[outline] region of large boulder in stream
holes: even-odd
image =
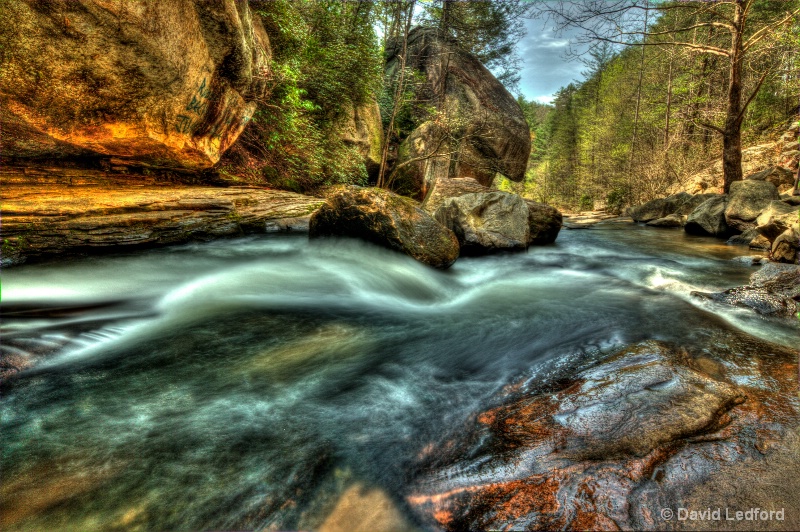
[[[452,40],[444,36],[435,28],[418,27],[411,31],[407,42],[408,57],[407,66],[421,73],[425,84],[419,89],[435,107],[434,115],[420,115],[415,117],[414,129],[399,147],[398,165],[411,160],[403,169],[404,179],[412,183],[424,194],[437,179],[452,177],[470,177],[488,187],[498,173],[514,181],[520,181],[524,177],[531,148],[530,130],[520,107],[515,98],[476,57],[462,49]],[[400,67],[400,43],[390,43],[387,52],[386,74],[390,77],[396,76]],[[431,157],[436,152],[442,156]]]
[[[194,0],[165,1],[135,0],[17,0],[3,3],[0,8],[0,43],[3,51],[0,78],[0,126],[3,131],[3,157],[51,159],[91,155],[121,158],[125,162],[165,167],[198,169],[212,166],[241,133],[267,89],[271,51],[267,35],[246,1],[224,0],[209,2]]]
[[[483,254],[497,251],[526,249],[530,237],[529,220],[529,210],[524,200],[517,195],[499,191],[484,193],[472,193],[445,200],[435,212],[434,218],[455,233],[464,254]]]
[[[725,212],[725,222],[734,229],[741,232],[756,226],[755,222],[760,213],[769,206],[770,202],[781,199],[778,191],[772,183],[766,181],[747,180],[743,181],[737,181],[731,184],[729,197]]]
[[[798,449],[797,351],[732,332],[708,332],[705,345],[693,347],[646,341],[598,358],[590,356],[564,371],[551,370],[552,378],[527,378],[504,387],[485,410],[480,410],[440,441],[426,445],[415,470],[419,474],[406,500],[423,525],[436,530],[639,530],[672,529],[664,509],[716,507],[722,501],[733,508],[765,507],[775,501],[786,502],[785,525],[795,529],[800,522],[800,515],[789,516],[800,482],[787,478],[785,468],[794,468]]]
[[[710,235],[720,237],[724,237],[730,234],[731,230],[726,221],[725,216],[728,200],[727,196],[718,195],[706,200],[690,213],[684,226],[684,230],[689,234],[702,235]]]
[[[459,243],[453,232],[435,220],[412,200],[379,188],[335,187],[330,193],[326,202],[311,218],[309,232],[310,238],[329,237],[350,237],[359,238],[403,253],[421,262],[437,268],[449,268],[459,256]]]
[[[555,241],[563,225],[563,216],[558,210],[551,206],[523,198],[528,210],[528,220],[529,232],[528,245],[546,245]],[[472,178],[451,178],[437,180],[427,194],[422,204],[422,208],[431,214],[435,214],[439,207],[447,200],[469,194],[497,192],[497,190],[480,184]]]

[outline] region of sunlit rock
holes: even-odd
[[[113,156],[131,162],[168,167],[201,168],[211,167],[237,138],[255,111],[257,100],[264,97],[269,73],[270,48],[268,38],[257,17],[253,17],[247,3],[228,0],[213,3],[188,0],[173,2],[91,0],[23,1],[4,2],[0,8],[0,37],[3,47],[3,63],[0,72],[0,125],[3,131],[3,157],[54,159],[79,155]]]

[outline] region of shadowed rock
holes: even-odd
[[[326,203],[311,217],[309,237],[350,237],[359,238],[403,253],[425,264],[444,269],[452,265],[459,256],[459,245],[455,235],[420,208],[411,200],[379,188],[337,187],[331,191]]]
[[[728,197],[719,195],[706,200],[689,214],[684,229],[687,233],[699,235],[709,235],[721,237],[727,236],[732,232],[725,219],[725,211],[727,207]]]
[[[702,194],[692,195],[685,192],[681,192],[665,198],[658,198],[641,205],[630,207],[625,213],[635,221],[640,222],[648,222],[666,217],[673,214],[681,216],[689,215],[692,211],[704,202],[711,198],[720,196],[716,194]]]
[[[528,210],[529,240],[528,245],[543,245],[555,242],[563,224],[563,218],[561,213],[553,207],[530,200],[525,200]]]
[[[771,253],[773,260],[784,263],[797,264],[800,259],[800,224],[795,224],[779,235],[772,244]]]
[[[648,226],[656,227],[671,228],[682,227],[684,223],[684,217],[678,214],[670,214],[668,216],[647,222]]]

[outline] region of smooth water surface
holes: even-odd
[[[21,354],[28,350],[51,353],[3,387],[2,414],[3,529],[219,529],[316,527],[341,487],[352,480],[383,489],[400,507],[413,460],[419,451],[482,407],[501,387],[522,377],[535,378],[537,368],[639,340],[656,339],[686,344],[703,341],[702,328],[738,329],[786,345],[796,345],[800,330],[793,322],[768,321],[750,312],[690,297],[692,290],[714,291],[743,284],[755,269],[730,260],[749,251],[675,231],[615,223],[561,233],[557,243],[518,254],[460,259],[451,270],[439,272],[398,254],[353,240],[308,241],[305,237],[265,236],[18,267],[3,272],[4,349]]]

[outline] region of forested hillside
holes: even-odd
[[[532,198],[583,210],[605,206],[616,208],[649,200],[675,190],[691,175],[721,158],[731,98],[738,98],[741,141],[744,147],[777,138],[792,118],[796,119],[800,104],[800,25],[796,16],[786,16],[799,7],[795,0],[752,1],[746,22],[739,22],[740,35],[732,33],[733,2],[705,3],[631,2],[651,9],[631,12],[625,20],[612,12],[616,2],[550,3],[541,10],[565,26],[570,24],[584,31],[585,52],[575,59],[586,64],[586,79],[561,88],[551,106],[520,99],[530,123],[534,144],[524,187],[516,187]],[[732,67],[739,78],[739,94],[730,95]],[[606,30],[611,20],[625,24],[625,29]]]

